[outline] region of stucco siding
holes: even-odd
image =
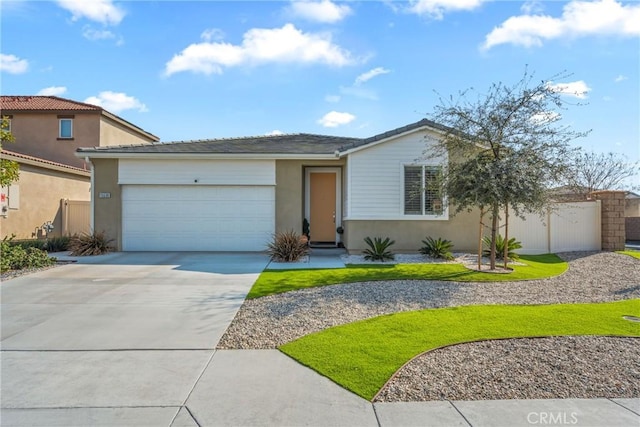
[[[143,160],[121,159],[119,165],[119,184],[145,184],[154,185],[158,184],[187,185],[275,185],[276,181],[275,166],[275,160]]]
[[[345,160],[333,161],[313,161],[291,160],[276,160],[276,232],[291,230],[301,234],[304,215],[304,205],[305,201],[304,196],[305,176],[304,172],[306,167],[344,167]]]
[[[347,219],[412,219],[404,216],[403,207],[403,165],[415,163],[424,164],[439,164],[438,160],[425,160],[423,154],[429,143],[429,137],[436,137],[425,131],[417,131],[354,153],[350,154],[348,175],[349,179]]]
[[[100,119],[100,140],[102,146],[125,145],[150,143],[154,141],[144,137],[139,133],[117,122],[106,117],[102,116]]]
[[[367,248],[364,242],[364,237],[389,237],[397,242],[390,248],[397,253],[417,252],[422,245],[421,241],[428,236],[435,238],[441,237],[453,241],[455,251],[466,251],[477,252],[479,212],[462,212],[446,221],[433,221],[429,220],[415,221],[391,220],[345,220],[344,224],[346,245],[350,253],[358,253]]]
[[[86,201],[90,200],[90,177],[81,176],[31,165],[20,164],[20,176],[17,186],[19,193],[19,209],[10,209],[6,218],[0,218],[0,233],[2,237],[14,235],[19,239],[27,239],[43,237],[41,228],[44,223],[51,221],[54,226],[53,232],[49,236],[59,236],[62,229],[61,199],[80,200]]]
[[[121,188],[118,184],[118,159],[92,159],[93,164],[94,182],[94,188],[92,189],[93,211],[93,227],[95,232],[104,232],[108,238],[113,239],[113,243],[120,251],[122,247],[121,231],[122,219],[121,196]],[[103,197],[99,197],[102,192]]]
[[[76,157],[74,153],[78,147],[91,147],[100,145],[100,134],[99,113],[73,113],[73,139],[58,139],[59,133],[59,124],[58,113],[20,113],[14,113],[11,122],[11,130],[17,142],[11,144],[7,144],[4,148],[11,151],[77,167],[84,168],[85,164],[84,160]]]

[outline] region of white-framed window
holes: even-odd
[[[59,139],[73,139],[73,118],[59,118]]]
[[[439,186],[439,178],[442,170],[440,166],[420,165],[404,165],[404,215],[441,215],[444,211],[444,201]]]

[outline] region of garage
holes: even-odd
[[[122,215],[122,251],[263,251],[275,230],[275,176],[273,162],[207,161],[174,161],[168,164],[162,161],[136,161],[126,160],[119,163],[119,181],[121,185]]]
[[[123,250],[128,251],[259,251],[264,250],[266,244],[274,230],[275,217],[274,187],[227,186],[145,186],[127,185],[122,188],[123,212]]]

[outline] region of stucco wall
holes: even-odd
[[[304,215],[304,172],[305,168],[314,166],[319,167],[325,166],[334,167],[343,167],[343,183],[345,175],[344,167],[345,163],[344,160],[329,161],[276,160],[276,232],[291,230],[301,234]],[[347,192],[343,191],[343,195]]]
[[[2,237],[9,236],[15,234],[17,239],[27,239],[42,237],[42,232],[36,229],[51,220],[55,228],[49,236],[59,236],[62,228],[60,203],[61,199],[79,200],[90,201],[90,178],[69,173],[51,170],[31,165],[20,164],[20,178],[17,184],[19,189],[19,209],[10,209],[6,218],[0,218],[0,233]]]
[[[421,241],[428,236],[435,238],[441,237],[452,241],[454,245],[454,251],[465,251],[476,252],[478,241],[478,226],[479,216],[478,212],[462,212],[446,220],[435,221],[429,220],[345,220],[344,226],[345,232],[345,243],[350,253],[358,253],[367,248],[364,242],[364,237],[389,237],[397,242],[390,248],[395,252],[417,252],[422,245]]]
[[[128,128],[122,124],[101,115],[100,122],[100,144],[103,146],[124,145],[149,143],[153,141],[148,138],[143,138],[140,134],[135,132],[130,128]]]
[[[636,198],[632,199],[628,198],[625,201],[625,217],[640,217],[640,198]]]
[[[122,249],[121,228],[121,188],[118,182],[118,160],[114,159],[93,159],[94,175],[94,187],[92,191],[92,198],[94,202],[93,220],[94,224],[94,231],[99,232],[104,232],[108,238],[113,239],[113,243],[119,251]],[[109,193],[109,198],[100,197],[100,193]]]
[[[16,142],[2,147],[8,150],[48,160],[81,168],[85,168],[85,161],[74,156],[76,148],[98,146],[100,142],[99,138],[100,134],[99,113],[74,113],[73,124],[73,139],[58,139],[59,133],[59,125],[58,112],[52,113],[12,113],[11,130]]]

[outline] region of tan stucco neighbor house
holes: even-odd
[[[131,144],[146,144],[159,141],[158,137],[97,106],[54,96],[0,96],[0,115],[8,119],[8,127],[16,142],[4,144],[1,157],[20,163],[20,180],[9,187],[0,189],[0,237],[15,235],[22,240],[45,235],[61,235],[64,200],[88,202],[91,198],[90,191],[91,184],[90,169],[84,158],[75,157],[75,151],[80,147]],[[45,224],[54,225],[51,233],[46,232]],[[90,226],[87,220],[86,229]]]
[[[451,239],[458,250],[473,250],[476,241],[477,215],[463,213],[453,217],[441,196],[429,191],[419,191],[446,159],[425,160],[424,151],[441,135],[442,127],[428,120],[421,121],[368,138],[353,138],[305,134],[297,134],[176,142],[132,146],[80,148],[75,156],[89,159],[93,166],[92,210],[94,230],[106,232],[122,251],[262,251],[275,232],[290,230],[302,233],[304,219],[310,223],[310,242],[344,246],[352,253],[366,248],[364,237],[387,236],[396,241],[394,251],[416,251],[426,235]]]

